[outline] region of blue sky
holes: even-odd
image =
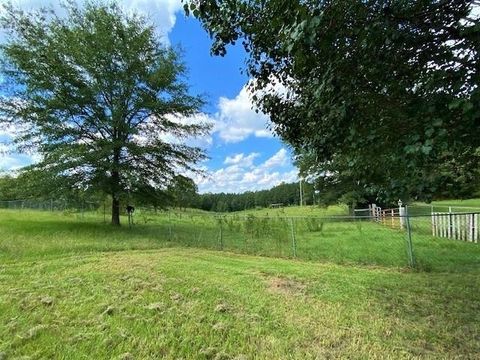
[[[209,50],[211,42],[208,35],[194,18],[183,15],[181,0],[119,0],[126,9],[141,12],[148,15],[157,26],[158,32],[165,42],[177,47],[181,47],[188,70],[188,79],[193,93],[206,95],[208,102],[199,118],[212,122],[214,126],[211,134],[200,139],[192,139],[190,143],[204,147],[210,158],[199,166],[207,171],[208,177],[195,177],[200,192],[239,192],[269,188],[283,181],[288,182],[297,180],[297,171],[291,161],[291,154],[286,146],[267,129],[268,117],[251,109],[252,105],[246,86],[249,78],[240,71],[244,68],[245,54],[241,46],[229,47],[226,57],[212,57]],[[7,154],[7,145],[0,143],[0,169],[9,170],[18,168],[34,161],[36,154]],[[56,1],[32,0],[15,0],[14,3],[26,9],[52,4],[56,8]],[[15,133],[14,129],[5,128],[0,130],[0,141],[6,143]]]

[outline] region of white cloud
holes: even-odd
[[[257,112],[253,109],[253,105],[246,84],[240,91],[238,95],[233,99],[229,99],[225,97],[220,97],[218,105],[219,111],[214,117],[216,121],[216,125],[214,131],[218,133],[221,139],[228,143],[232,143],[241,141],[252,135],[259,137],[272,137],[273,133],[267,129],[269,121],[269,117],[261,112]]]
[[[216,132],[223,143],[237,143],[242,141],[251,136],[262,138],[271,138],[275,135],[269,128],[269,117],[261,112],[255,112],[255,107],[251,99],[247,84],[245,84],[237,95],[232,99],[225,97],[220,97],[217,105],[218,111],[211,115],[203,113],[197,115],[191,118],[191,120],[213,124],[212,134]],[[277,82],[272,82],[272,85],[265,91],[275,91],[280,94],[285,93],[285,88]],[[213,141],[211,135],[207,135],[199,140],[203,147],[212,145]],[[174,142],[175,138],[172,135],[164,134],[164,141]],[[279,156],[284,156],[287,154],[279,154]]]
[[[246,156],[242,153],[236,154],[232,156],[227,156],[224,162],[224,164],[229,165],[242,164],[242,165],[247,167],[252,166],[253,162],[253,160],[259,156],[261,154],[254,152]]]
[[[211,146],[213,142],[212,135],[214,133],[218,134],[221,141],[225,143],[235,143],[240,142],[251,136],[262,138],[269,138],[273,137],[273,132],[268,129],[269,117],[263,113],[253,110],[254,106],[248,91],[248,84],[245,84],[237,96],[232,99],[221,96],[217,105],[218,111],[212,115],[201,113],[190,118],[183,118],[179,121],[193,122],[198,121],[213,124],[212,134],[207,135],[195,140],[192,139],[188,140],[202,147],[206,147]],[[163,134],[161,138],[168,142],[179,142],[172,134]]]
[[[0,152],[0,172],[3,171],[9,172],[17,170],[23,167],[39,160],[38,155],[19,154],[4,152]]]
[[[35,153],[21,154],[16,152],[16,147],[13,142],[15,138],[24,134],[29,128],[28,126],[24,126],[20,124],[4,124],[0,128],[0,172],[12,172],[32,163],[40,161],[40,156]]]
[[[480,17],[480,4],[477,2],[476,4],[472,4],[470,18],[478,20]]]
[[[181,0],[120,0],[120,4],[130,11],[137,11],[151,19],[157,27],[159,33],[165,36],[165,41],[168,42],[167,34],[174,28],[176,20],[176,12],[182,9],[183,5]]]
[[[6,138],[10,140],[13,139],[19,135],[19,132],[16,127],[11,125],[6,125],[4,123],[0,129],[0,137],[2,137]]]
[[[268,169],[286,165],[289,159],[288,160],[288,155],[286,149],[282,148],[262,165],[263,168]]]
[[[227,157],[223,163],[228,166],[212,172],[205,178],[199,177],[193,178],[198,186],[201,193],[209,192],[216,193],[221,192],[238,193],[250,190],[256,190],[267,189],[284,182],[293,182],[298,180],[298,171],[292,168],[288,158],[288,154],[286,150],[282,148],[275,154],[262,163],[254,165],[252,161],[260,155],[257,153],[251,153],[247,155],[242,153]]]
[[[256,80],[251,80],[243,86],[238,95],[231,99],[224,97],[219,97],[218,108],[218,112],[212,117],[216,123],[214,131],[218,133],[220,138],[227,143],[234,143],[242,141],[250,136],[271,138],[275,135],[271,129],[271,124],[269,116],[261,112],[252,100],[252,94],[249,86]],[[269,82],[263,89],[256,90],[257,96],[261,97],[267,94],[274,94],[281,97],[293,99],[294,95],[292,91],[287,91],[287,87],[277,79],[272,76]]]
[[[32,131],[32,127],[30,125],[24,124],[18,122],[14,124],[2,123],[2,126],[0,128],[0,141],[9,143],[14,139],[18,137],[26,134],[30,131]]]
[[[254,187],[256,183],[257,185],[256,187],[260,189],[265,188],[270,188],[282,182],[292,182],[297,180],[297,170],[291,170],[286,172],[282,172],[278,171],[270,172],[264,168],[260,168],[244,174],[242,181],[243,184],[247,184]]]

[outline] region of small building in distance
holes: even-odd
[[[280,208],[284,206],[284,204],[282,203],[272,203],[274,204],[270,204],[269,207],[270,208]]]

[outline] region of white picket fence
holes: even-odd
[[[468,241],[476,243],[479,241],[479,225],[480,213],[456,213],[434,212],[432,215],[432,235],[438,237],[442,237],[459,240]]]
[[[476,243],[480,243],[480,212],[463,212],[456,213],[452,212],[452,208],[449,208],[449,212],[431,212],[432,235],[436,237],[440,237]],[[406,229],[406,208],[399,203],[399,208],[383,209],[375,204],[369,205],[368,209],[359,209],[354,211],[368,215],[370,219],[383,225],[398,229]]]

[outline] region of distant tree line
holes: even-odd
[[[295,183],[283,183],[268,190],[252,191],[248,191],[240,194],[230,193],[215,193],[198,194],[191,205],[193,207],[208,211],[226,212],[237,211],[259,207],[300,205],[300,193],[299,182]],[[313,197],[315,196],[313,185],[307,183],[303,183],[303,204],[310,205],[319,201]]]
[[[258,208],[291,206],[300,204],[300,186],[299,182],[291,183],[283,183],[267,190],[249,191],[242,193],[209,193],[199,194],[196,184],[191,179],[178,175],[169,186],[160,190],[150,189],[135,193],[125,194],[121,199],[122,208],[129,204],[141,207],[150,207],[157,210],[172,208],[182,209],[189,208],[195,208],[207,211],[222,212],[230,212]],[[31,169],[13,174],[5,173],[0,175],[0,201],[19,200],[53,200],[63,201],[74,207],[86,203],[94,203],[103,204],[106,200],[111,201],[110,195],[91,188],[83,189],[73,186],[64,186],[67,179]],[[303,182],[303,204],[325,206],[340,202],[351,206],[355,203],[357,208],[364,207],[371,203],[375,203],[381,206],[395,206],[395,202],[389,203],[380,201],[372,193],[370,197],[363,195],[363,202],[353,201],[360,197],[333,178],[319,178],[314,182]],[[410,197],[398,197],[405,201],[417,200],[424,201],[448,199],[454,198],[459,199],[476,197],[480,195],[478,182],[474,181],[473,174],[469,175],[458,166],[456,172],[444,171],[444,177],[445,185],[437,187],[433,198],[426,198],[412,193]]]

